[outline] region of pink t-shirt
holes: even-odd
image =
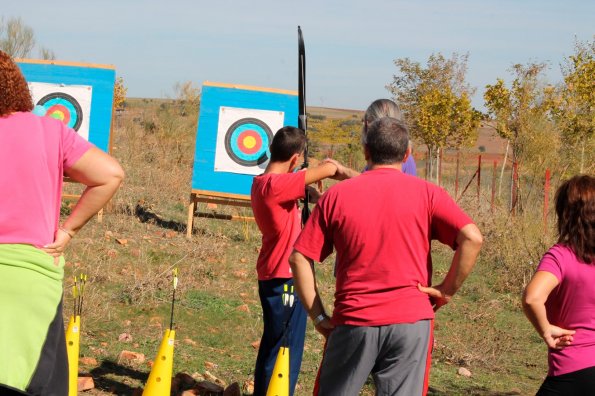
[[[434,314],[428,296],[418,290],[417,284],[430,285],[432,270],[430,249],[432,239],[436,239],[456,250],[456,237],[461,228],[473,222],[455,203],[444,190],[421,179],[405,174],[396,169],[382,168],[366,172],[355,178],[338,183],[327,191],[318,203],[295,245],[295,249],[311,259],[321,262],[332,252],[334,246],[337,252],[335,305],[332,321],[335,325],[375,326],[402,323],[413,323],[420,320],[433,318]]]
[[[31,113],[19,112],[0,118],[0,192],[0,243],[14,243],[29,244],[39,247],[52,242],[59,223],[59,218],[63,176],[63,171],[73,165],[92,145],[59,121],[48,117],[39,117]]]
[[[545,253],[537,269],[539,271],[546,271],[552,273],[560,283],[550,294],[546,303],[546,311],[551,324],[564,328],[576,331],[571,345],[561,350],[548,349],[549,369],[548,375],[555,376],[595,366],[595,263],[588,264],[581,262],[571,249],[561,244],[556,244]]]
[[[259,280],[267,280],[275,278],[292,278],[288,260],[293,249],[293,245],[301,229],[301,216],[297,204],[297,199],[305,197],[305,172],[301,171],[296,173],[276,174],[265,174],[254,177],[251,192],[251,203],[256,222],[262,234],[262,245],[257,261],[257,272]]]

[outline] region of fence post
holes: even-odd
[[[511,212],[514,216],[516,213],[516,208],[518,197],[518,162],[515,160],[513,163],[512,177],[511,194]]]
[[[549,202],[550,180],[551,176],[549,167],[548,169],[547,167],[545,174],[544,196],[543,220],[544,224],[544,234],[548,233],[547,232],[547,219]]]
[[[501,190],[504,173],[507,162],[509,148],[509,144],[510,142],[508,139],[507,142],[506,149],[503,161],[502,169],[500,174],[500,178],[498,190],[498,196],[500,199],[501,194]]]
[[[495,201],[496,185],[497,169],[498,161],[494,159],[493,166],[492,184],[491,187],[491,205],[490,205],[492,214],[494,211],[494,205]]]
[[[459,184],[459,180],[460,160],[460,151],[457,150],[456,165],[455,185],[455,195],[454,193],[455,198],[458,197]]]
[[[480,201],[481,181],[481,168],[482,158],[481,153],[478,157],[478,169],[477,174],[478,172],[477,183],[477,200],[478,210],[480,207]]]

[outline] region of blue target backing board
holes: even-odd
[[[115,80],[115,68],[110,65],[103,65],[54,61],[18,59],[16,61],[24,75],[30,89],[34,103],[34,113],[59,119],[86,139],[102,150],[108,152],[111,129]]]
[[[269,161],[269,146],[275,133],[284,126],[297,126],[298,114],[298,92],[210,82],[204,82],[202,89],[192,182],[193,192],[204,195],[215,194],[228,194],[237,198],[249,198],[253,176],[263,173]]]

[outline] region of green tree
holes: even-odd
[[[467,144],[472,144],[476,139],[481,116],[471,105],[470,98],[474,92],[465,79],[467,68],[468,55],[459,56],[456,52],[449,60],[439,53],[430,56],[425,66],[408,58],[396,59],[394,62],[400,73],[393,76],[393,80],[387,87],[403,110],[413,136],[420,139],[427,145],[430,158],[437,158],[430,161],[430,176],[432,175],[433,163],[437,163],[441,149],[446,147],[457,148]],[[438,166],[436,166],[435,178],[438,178]]]

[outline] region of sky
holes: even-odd
[[[477,90],[472,104],[482,111],[484,86],[494,83],[498,77],[511,81],[510,65],[535,61],[548,63],[547,80],[553,84],[561,80],[560,64],[573,53],[575,40],[592,41],[595,33],[595,1],[509,0],[416,0],[317,0],[288,1],[284,0],[176,0],[28,1],[0,0],[0,17],[19,17],[34,30],[38,45],[52,50],[58,60],[115,65],[117,76],[123,77],[129,97],[173,97],[175,83],[190,81],[199,89],[204,81],[230,83],[282,89],[297,90],[297,25],[302,27],[306,49],[307,105],[362,110],[373,100],[391,96],[385,87],[398,72],[393,60],[406,57],[424,64],[432,53],[441,53],[446,56],[469,53],[467,80]],[[32,57],[39,56],[37,47]]]

